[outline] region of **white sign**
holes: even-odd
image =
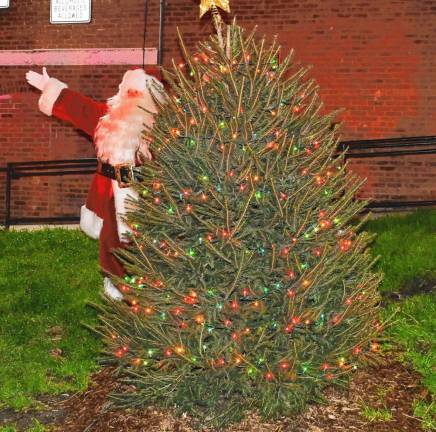
[[[91,0],[51,0],[50,22],[53,24],[62,24],[85,23],[90,23],[91,19]]]
[[[9,0],[0,0],[0,8],[7,8],[11,5],[10,4]]]

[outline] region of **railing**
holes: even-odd
[[[5,227],[7,228],[12,225],[44,223],[75,223],[79,222],[79,216],[40,217],[27,217],[13,218],[11,215],[12,191],[12,181],[25,177],[78,175],[91,174],[96,171],[97,161],[94,157],[85,159],[78,159],[47,161],[17,162],[7,163],[6,170],[6,176],[5,213]]]
[[[15,218],[11,217],[12,189],[12,181],[25,177],[42,176],[58,176],[91,174],[95,172],[97,162],[95,158],[77,159],[50,161],[22,162],[8,163],[5,169],[0,170],[6,172],[6,191],[5,200],[6,206],[5,227],[18,224],[51,223],[75,223],[79,221],[79,216],[39,217],[27,217]],[[410,155],[423,155],[436,154],[436,136],[426,137],[395,138],[372,140],[344,141],[339,144],[338,151],[346,150],[346,159],[357,158],[398,157]],[[436,206],[436,200],[408,201],[390,201],[373,201],[365,208],[369,210],[384,209],[413,208],[427,206]]]

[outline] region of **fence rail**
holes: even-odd
[[[44,176],[84,175],[94,173],[97,166],[97,161],[94,157],[84,159],[72,159],[48,161],[16,162],[7,163],[6,168],[1,168],[0,172],[6,172],[6,183],[5,206],[6,212],[4,225],[7,229],[10,225],[47,223],[74,223],[79,222],[79,216],[39,217],[27,217],[15,218],[11,216],[12,194],[12,181],[27,177]],[[345,152],[345,159],[358,158],[399,157],[410,155],[423,155],[436,154],[436,136],[416,137],[394,138],[371,140],[343,141],[338,146],[338,152]],[[436,200],[408,201],[372,201],[367,205],[366,210],[389,210],[401,208],[414,208],[428,206],[436,206]]]

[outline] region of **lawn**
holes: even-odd
[[[98,301],[101,282],[97,262],[97,244],[77,231],[56,229],[33,232],[0,232],[0,357],[1,361],[0,376],[0,404],[18,409],[35,404],[34,396],[44,393],[56,393],[86,389],[90,372],[97,369],[96,358],[100,345],[100,340],[84,327],[82,323],[92,324],[96,319],[96,312],[91,308],[85,306],[86,301]]]
[[[78,231],[56,229],[33,232],[0,232],[0,329],[0,406],[20,409],[35,405],[37,396],[46,393],[52,394],[82,390],[86,387],[90,373],[96,370],[98,353],[101,346],[98,338],[83,326],[84,322],[91,325],[96,322],[96,312],[91,308],[85,306],[87,301],[98,302],[101,283],[97,261],[97,243],[87,238]],[[403,297],[411,286],[423,286],[430,281],[436,281],[436,210],[426,210],[403,216],[389,216],[369,221],[364,228],[377,234],[372,250],[375,256],[379,255],[378,267],[386,274],[381,288],[382,293],[399,292]],[[403,300],[388,302],[384,312],[387,317],[396,312],[394,320],[387,333],[391,340],[384,348],[388,350],[401,346],[403,360],[422,374],[422,381],[430,393],[436,394],[436,376],[434,369],[436,354],[434,343],[436,307],[436,298],[428,293],[414,295]],[[435,404],[416,401],[415,414],[423,418],[423,425],[429,429],[434,426]],[[367,417],[381,416],[367,407]],[[30,431],[44,431],[37,423]],[[0,432],[14,431],[14,427],[0,428]]]

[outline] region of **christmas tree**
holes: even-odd
[[[280,47],[243,30],[234,23],[221,33],[222,23],[214,10],[218,33],[200,45],[193,56],[184,48],[185,64],[176,65],[165,75],[172,89],[166,105],[161,104],[154,128],[143,132],[155,157],[138,169],[135,185],[140,199],[131,201],[127,221],[133,229],[130,246],[117,252],[128,273],[124,280],[114,279],[126,296],[126,303],[112,302],[103,309],[101,329],[107,345],[107,362],[116,365],[126,381],[134,385],[137,391],[113,396],[124,406],[158,405],[190,412],[204,423],[221,426],[240,417],[247,410],[257,409],[266,419],[295,413],[309,401],[318,400],[325,385],[344,382],[359,362],[377,350],[377,287],[381,276],[371,271],[372,260],[366,248],[370,239],[353,220],[366,204],[352,199],[361,182],[346,170],[343,155],[337,155],[338,136],[331,122],[336,114],[323,115],[315,81],[304,77],[309,68],[297,68],[291,54],[279,62]]]

